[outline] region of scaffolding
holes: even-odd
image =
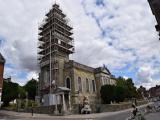
[[[59,70],[58,62],[56,58],[56,55],[59,54],[63,56],[68,55],[74,53],[74,40],[72,34],[73,34],[71,25],[69,25],[69,20],[59,7],[59,5],[55,4],[54,4],[47,14],[46,12],[46,14],[45,17],[42,22],[38,27],[38,61],[40,68],[41,69],[45,67],[48,69],[49,69],[49,85],[40,85],[44,87],[39,88],[42,89],[47,89],[50,94],[51,92],[52,83],[53,85],[57,79],[58,81],[58,68]]]

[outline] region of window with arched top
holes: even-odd
[[[89,92],[89,81],[86,77],[86,92]]]
[[[79,92],[82,92],[82,84],[81,77],[78,77],[78,88]]]
[[[66,81],[66,87],[70,89],[71,89],[71,82],[70,78],[67,78]]]
[[[92,80],[92,85],[93,89],[92,89],[94,93],[96,90],[95,80]]]

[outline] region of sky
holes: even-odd
[[[95,68],[101,66],[106,65],[113,75],[117,76],[122,76],[126,78],[133,78],[135,85],[138,86],[142,85],[148,88],[160,83],[160,42],[158,36],[158,34],[155,29],[156,20],[152,13],[147,0],[77,0],[56,0],[57,3],[70,21],[68,22],[73,26],[75,53],[69,57],[74,60],[83,64],[91,66]],[[11,75],[13,81],[23,85],[32,78],[37,79],[39,70],[37,62],[37,50],[38,28],[45,15],[55,2],[54,0],[0,0],[0,52],[2,53],[6,60],[4,76],[9,78]]]

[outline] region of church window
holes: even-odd
[[[67,78],[66,81],[66,87],[70,89],[71,89],[71,82],[69,78]]]
[[[87,78],[86,81],[86,92],[89,92],[89,82]]]
[[[95,80],[92,80],[92,82],[93,92],[95,92],[96,91]]]
[[[82,82],[80,77],[78,77],[78,88],[79,92],[82,92]]]

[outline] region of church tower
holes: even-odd
[[[73,43],[74,41],[72,35],[73,34],[72,31],[73,28],[69,25],[69,21],[66,16],[59,7],[59,5],[55,3],[46,15],[43,21],[39,27],[38,38],[38,58],[40,69],[40,74],[39,76],[40,80],[40,84],[39,88],[41,92],[41,94],[45,94],[50,93],[52,92],[55,86],[55,85],[59,87],[60,86],[64,86],[64,64],[69,61],[69,55],[73,53],[74,51],[74,47]]]

